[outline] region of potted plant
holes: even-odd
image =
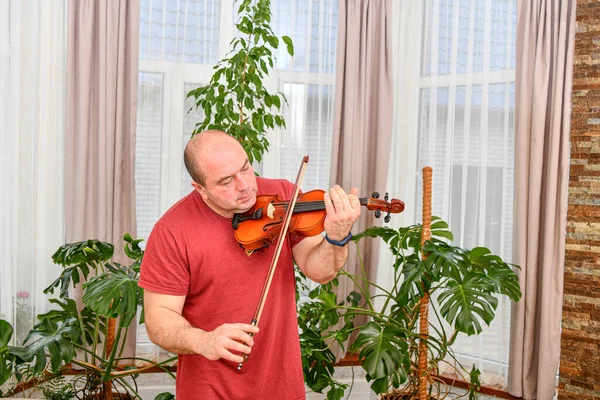
[[[19,383],[6,396],[22,389],[61,377],[63,372],[73,365],[80,369],[80,377],[69,381],[70,390],[55,388],[54,392],[72,393],[76,398],[96,398],[109,399],[115,397],[125,398],[138,397],[135,385],[135,376],[148,368],[160,367],[174,360],[174,357],[159,363],[137,357],[122,357],[129,326],[135,319],[138,309],[143,303],[142,290],[137,284],[143,251],[139,245],[141,239],[134,240],[130,235],[125,234],[125,254],[133,261],[129,266],[110,261],[115,248],[112,244],[95,240],[89,240],[61,246],[52,257],[53,261],[63,267],[62,274],[43,293],[52,294],[58,290],[58,298],[49,300],[57,308],[37,316],[37,322],[29,333],[23,346],[9,346],[13,330],[11,325],[5,320],[0,320],[0,386],[14,375]],[[75,301],[67,296],[68,288],[83,281],[83,309],[78,309]],[[131,364],[137,360],[148,362],[147,366],[137,369]],[[144,322],[142,310],[140,322]],[[76,349],[82,355],[76,357]]]
[[[517,302],[521,296],[517,275],[513,271],[514,265],[509,264],[483,246],[469,250],[450,244],[453,238],[446,222],[434,217],[425,231],[431,235],[423,240],[423,225],[419,224],[393,229],[385,227],[373,227],[355,236],[354,241],[380,239],[387,244],[394,257],[393,268],[394,278],[390,288],[384,288],[366,279],[364,272],[359,276],[350,274],[343,270],[339,273],[355,283],[361,293],[353,292],[344,300],[338,299],[332,289],[337,282],[319,286],[308,294],[311,300],[299,305],[298,315],[302,350],[307,359],[303,366],[307,385],[319,393],[328,388],[327,399],[340,399],[347,387],[333,379],[335,358],[329,347],[333,341],[343,345],[353,331],[359,333],[349,350],[357,354],[373,391],[389,399],[434,398],[445,390],[438,376],[438,365],[454,359],[456,371],[470,380],[469,399],[475,398],[479,385],[479,372],[474,366],[468,371],[456,359],[451,347],[461,332],[470,336],[482,333],[482,321],[489,325],[493,319],[498,302],[496,295],[505,295]],[[356,315],[367,315],[370,321],[361,326],[354,326],[353,322]],[[375,299],[379,299],[383,305],[375,309]],[[452,328],[450,332],[445,329],[443,321]],[[376,294],[371,294],[370,288],[377,288]],[[344,326],[337,329],[341,320]]]

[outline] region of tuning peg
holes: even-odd
[[[390,222],[391,218],[389,211],[388,213],[384,218],[384,222],[386,223]]]
[[[380,218],[381,216],[381,211],[379,210],[375,210],[374,214],[376,218]]]
[[[385,201],[387,202],[389,199],[388,194],[386,191],[384,198]]]
[[[379,193],[377,192],[373,192],[371,197],[376,198],[374,199],[378,199],[379,197]]]

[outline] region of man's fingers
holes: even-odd
[[[223,348],[218,354],[219,358],[227,360],[235,363],[239,363],[244,361],[244,360],[243,356],[236,354],[233,353],[226,348]],[[239,352],[242,353],[248,354],[248,353],[241,351]]]
[[[332,212],[342,212],[349,207],[349,204],[347,196],[343,189],[339,185],[335,185],[335,186],[331,188],[328,196],[332,205],[333,205]],[[329,210],[325,209],[327,210],[329,215]]]
[[[335,213],[335,209],[332,198],[328,192],[324,193],[324,202],[326,209],[326,213],[327,215],[331,215]]]
[[[251,351],[251,346],[237,340],[230,340],[226,346],[225,347],[230,351],[235,351],[241,353],[249,354]]]
[[[252,333],[254,334],[259,332],[259,328],[257,326],[249,324],[241,323],[237,323],[235,324],[230,324],[229,326],[236,329],[239,329],[245,332]]]

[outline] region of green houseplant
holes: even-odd
[[[381,287],[361,276],[353,275],[342,270],[341,274],[356,283],[362,293],[353,292],[346,299],[338,300],[331,287],[337,282],[317,287],[310,294],[311,300],[299,306],[299,323],[301,327],[301,346],[308,362],[303,365],[308,386],[319,392],[328,388],[328,399],[341,399],[345,386],[334,380],[332,376],[335,358],[329,346],[334,341],[342,345],[352,332],[359,332],[350,350],[357,353],[372,389],[377,394],[393,393],[387,398],[410,399],[417,398],[421,377],[427,382],[428,398],[437,392],[444,392],[437,377],[438,365],[449,358],[456,360],[451,347],[460,332],[474,336],[482,331],[482,321],[489,325],[494,318],[497,305],[496,295],[505,295],[517,302],[521,295],[518,280],[511,266],[482,246],[468,250],[449,244],[453,237],[444,221],[434,218],[430,227],[431,237],[422,243],[422,225],[413,225],[397,229],[373,227],[356,236],[353,241],[379,239],[387,244],[394,257],[394,278],[390,290]],[[421,305],[425,296],[430,302],[437,325],[425,320],[431,330],[426,336],[419,331],[419,323],[423,321]],[[469,375],[470,383],[469,398],[475,398],[479,383],[477,369],[467,370],[458,363],[456,367],[463,376]],[[425,371],[419,371],[419,350],[425,344],[427,354]],[[355,327],[353,321],[356,315],[366,315],[371,318],[367,324]],[[379,310],[373,305],[378,297],[384,302]],[[379,289],[374,295],[370,294],[368,286]],[[447,331],[441,321],[447,322],[452,330]],[[334,328],[341,321],[345,322],[342,328]],[[428,256],[423,260],[422,253]]]
[[[285,120],[280,114],[283,101],[287,101],[281,92],[271,93],[265,88],[264,79],[274,66],[275,52],[280,46],[279,38],[274,34],[271,25],[271,0],[242,0],[238,9],[239,18],[235,26],[242,35],[231,40],[232,50],[214,67],[215,71],[208,84],[190,91],[188,97],[194,97],[195,107],[204,110],[204,119],[197,123],[192,136],[205,130],[216,129],[226,132],[238,140],[245,149],[251,163],[261,161],[263,153],[268,150],[269,144],[267,137],[267,130],[285,126]],[[294,52],[293,41],[287,36],[283,36],[282,40],[285,44],[288,53],[293,56]]]
[[[134,240],[130,235],[125,234],[125,254],[133,261],[128,266],[111,261],[114,251],[112,244],[95,240],[89,240],[61,246],[52,257],[53,261],[63,267],[61,275],[43,291],[48,295],[58,291],[58,298],[49,300],[56,308],[37,317],[38,321],[28,335],[23,346],[9,346],[13,330],[8,321],[0,320],[0,385],[14,375],[23,387],[62,377],[63,372],[70,364],[80,368],[83,379],[77,378],[69,382],[70,389],[57,389],[78,398],[111,398],[115,395],[122,398],[139,397],[135,385],[135,376],[144,370],[153,367],[161,367],[175,358],[158,363],[146,359],[122,357],[128,328],[135,319],[139,306],[143,305],[142,290],[137,284],[143,251],[139,245],[141,239]],[[78,309],[75,301],[67,296],[68,288],[83,281],[83,309]],[[131,365],[135,359],[149,363],[146,367],[136,368]],[[144,320],[142,311],[140,323]],[[82,354],[76,356],[76,349]]]

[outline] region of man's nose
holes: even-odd
[[[245,177],[239,176],[236,177],[237,184],[237,188],[239,191],[243,191],[247,189],[249,185],[244,178]]]

